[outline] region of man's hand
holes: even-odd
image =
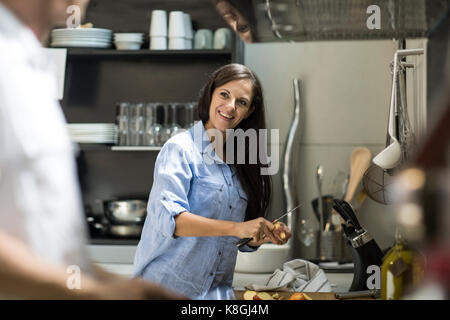
[[[118,277],[116,279],[105,282],[107,283],[102,283],[95,291],[94,299],[119,300],[139,300],[143,299],[150,300],[185,300],[189,298],[170,291],[158,285],[137,278],[133,279]]]

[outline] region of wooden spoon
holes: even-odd
[[[362,179],[365,172],[369,167],[371,162],[372,156],[370,150],[364,147],[356,147],[352,152],[350,159],[350,178],[346,194],[344,198],[345,202],[351,203],[357,188]],[[331,217],[331,223],[327,223],[324,231],[329,231],[332,224],[338,232],[341,230],[340,226],[343,221],[339,214],[333,209]]]
[[[358,147],[353,150],[351,155],[350,162],[350,179],[346,195],[344,199],[346,202],[351,203],[357,188],[362,179],[365,172],[369,167],[371,162],[372,156],[370,150],[364,147]]]

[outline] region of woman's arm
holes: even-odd
[[[273,224],[269,221],[263,218],[259,218],[243,222],[237,222],[212,219],[204,217],[185,211],[175,217],[175,228],[174,235],[184,237],[217,236],[235,236],[239,238],[252,238],[254,239],[252,243],[266,242],[270,241],[274,243],[278,243],[283,240],[280,237]],[[265,234],[266,239],[263,239]]]
[[[186,211],[181,213],[175,217],[175,228],[174,235],[181,237],[188,237],[211,236],[235,236],[236,222],[212,219],[203,217]]]

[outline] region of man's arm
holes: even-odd
[[[45,261],[33,253],[25,244],[4,232],[0,231],[0,295],[6,295],[14,298],[37,299],[184,299],[185,297],[172,293],[161,287],[138,279],[127,279],[104,272],[97,268],[97,272],[103,276],[97,280],[85,274],[80,274],[80,289],[68,289],[67,282],[69,276],[64,267],[54,265]]]

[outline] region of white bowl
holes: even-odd
[[[116,48],[119,50],[138,50],[141,48],[142,42],[143,41],[115,41]]]
[[[143,34],[115,34],[114,36],[114,40],[119,41],[142,41],[143,39]]]
[[[256,252],[238,252],[235,270],[235,272],[244,273],[273,273],[277,268],[281,269],[283,264],[290,260],[291,248],[290,243],[282,245],[268,244],[263,244]]]

